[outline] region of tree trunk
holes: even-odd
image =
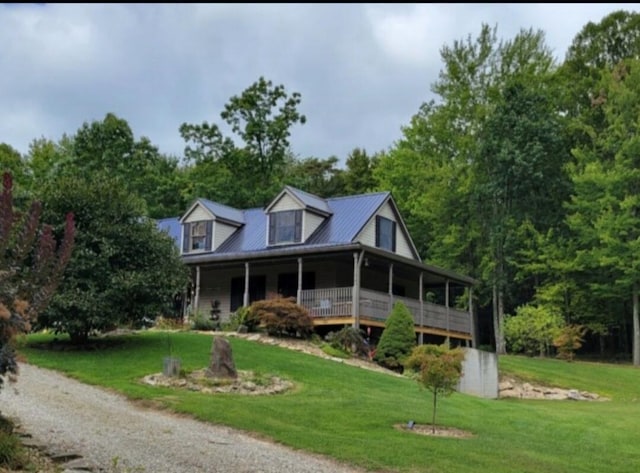
[[[74,331],[76,332],[71,332],[69,333],[71,344],[76,345],[83,345],[87,343],[88,341],[88,331]]]
[[[436,417],[437,395],[437,391],[435,389],[433,392],[433,399],[432,428],[432,433],[435,434],[435,430],[436,424],[435,425]]]
[[[497,354],[506,354],[503,327],[504,321],[504,302],[502,294],[498,287],[497,283],[494,283],[493,290],[493,312],[494,334]]]
[[[639,307],[638,284],[634,282],[633,288],[633,292],[632,296],[633,300],[633,366],[640,366],[640,326]]]

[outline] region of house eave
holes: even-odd
[[[244,262],[285,257],[292,257],[308,255],[334,253],[349,251],[362,251],[413,267],[413,268],[437,275],[443,278],[469,285],[478,285],[478,280],[435,266],[426,264],[388,251],[358,243],[312,246],[297,245],[284,248],[273,248],[265,250],[246,252],[220,253],[212,252],[194,255],[182,255],[184,263],[188,265],[206,265],[219,263]]]

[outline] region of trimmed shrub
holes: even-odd
[[[257,301],[250,305],[247,319],[251,321],[259,320],[260,325],[264,326],[268,334],[274,336],[285,336],[292,337],[309,338],[313,332],[313,322],[308,312],[304,307],[297,304],[294,298],[273,297],[274,298]]]
[[[365,339],[363,330],[350,326],[346,326],[337,332],[330,332],[327,336],[327,341],[332,347],[341,351],[347,354],[366,355],[368,351],[368,346]]]
[[[413,317],[404,303],[398,301],[394,305],[378,344],[373,359],[380,365],[398,372],[402,372],[404,368],[403,365],[404,361],[416,344],[414,325]]]

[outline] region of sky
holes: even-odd
[[[575,35],[590,22],[597,23],[614,11],[640,12],[639,3],[517,4],[500,3],[471,4],[416,3],[412,4],[69,4],[0,4],[0,143],[6,143],[25,155],[34,139],[45,138],[57,141],[65,134],[72,135],[84,124],[102,120],[110,112],[127,121],[137,139],[145,136],[163,153],[181,158],[185,144],[178,130],[181,124],[215,123],[231,136],[220,114],[231,97],[239,95],[261,77],[283,86],[288,94],[301,93],[299,111],[306,116],[306,124],[292,126],[290,141],[293,153],[299,158],[336,156],[342,164],[351,151],[358,147],[371,154],[391,148],[422,104],[437,97],[430,91],[442,68],[440,52],[443,46],[452,46],[454,41],[477,37],[483,24],[496,27],[499,39],[512,40],[521,29],[541,30],[558,61],[562,61]]]

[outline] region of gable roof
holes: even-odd
[[[272,201],[265,209],[265,212],[269,212],[273,207],[281,198],[285,194],[290,195],[300,206],[302,208],[326,215],[331,215],[331,210],[326,200],[296,188],[286,185],[282,191]]]
[[[190,206],[188,210],[179,220],[182,221],[185,217],[191,213],[196,206],[200,205],[206,209],[211,215],[217,219],[222,220],[235,225],[242,225],[244,223],[243,211],[221,204],[211,201],[207,199],[199,198]]]

